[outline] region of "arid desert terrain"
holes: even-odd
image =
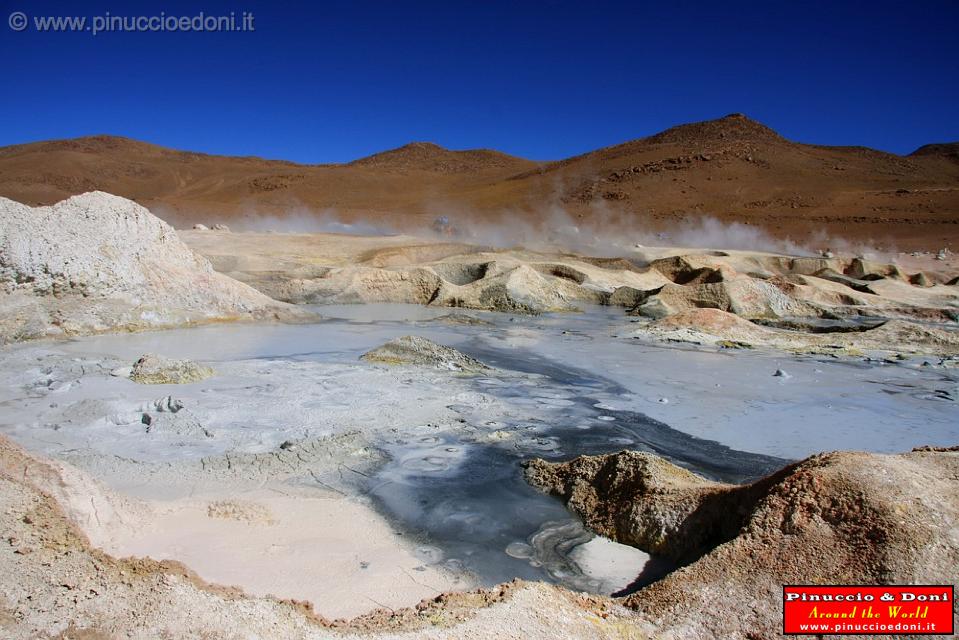
[[[680,244],[736,241],[742,248],[756,248],[754,235],[725,233],[710,226],[699,234],[701,217],[825,249],[835,242],[862,243],[889,251],[959,251],[959,165],[957,144],[934,140],[904,156],[861,147],[821,146],[791,140],[743,114],[733,114],[719,119],[677,126],[661,132],[566,159],[523,159],[488,149],[452,150],[421,141],[342,164],[309,165],[251,157],[228,157],[169,149],[140,141],[105,135],[0,147],[0,195],[29,205],[51,205],[69,196],[100,190],[140,202],[167,221],[188,228],[196,222],[221,223],[248,230],[258,228],[317,229],[316,220],[323,218],[403,232],[426,230],[440,216],[463,234],[532,240],[562,224],[631,233],[635,243],[664,232]],[[264,225],[265,215],[281,219]]]
[[[536,163],[488,151],[452,152],[419,144],[337,166],[303,166],[251,158],[215,158],[105,136],[0,149],[0,309],[0,615],[0,635],[13,638],[779,638],[783,583],[955,584],[959,557],[959,263],[954,254],[958,177],[954,146],[922,148],[909,157],[793,143],[737,114],[557,162]],[[695,243],[678,231],[696,211],[717,213]],[[540,217],[548,200],[563,210],[562,224]]]

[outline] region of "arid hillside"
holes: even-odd
[[[452,151],[430,143],[414,143],[345,164],[307,165],[249,157],[224,157],[169,149],[125,138],[100,136],[17,145],[0,149],[0,195],[28,204],[51,204],[77,193],[101,190],[133,199],[178,225],[201,220],[228,222],[256,214],[286,215],[290,212],[333,212],[343,220],[362,220],[404,229],[426,228],[437,216],[447,215],[454,226],[520,219],[534,223],[548,218],[547,212],[566,210],[581,226],[638,228],[663,231],[704,214],[725,221],[760,226],[776,236],[798,239],[842,237],[902,250],[959,249],[959,162],[956,143],[930,144],[905,157],[860,147],[830,147],[795,143],[739,113],[715,120],[679,126],[654,135],[560,161],[538,163],[490,150]]]

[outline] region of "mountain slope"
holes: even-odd
[[[904,248],[959,247],[959,162],[955,162],[955,144],[928,145],[905,157],[860,147],[833,147],[793,142],[739,113],[714,120],[677,126],[657,134],[555,162],[537,163],[490,150],[453,151],[430,143],[413,143],[345,164],[309,165],[250,157],[228,157],[173,150],[125,138],[100,136],[0,147],[0,195],[32,205],[49,204],[78,193],[101,190],[134,199],[181,226],[196,221],[230,221],[252,213],[286,214],[291,211],[334,211],[345,220],[363,219],[402,228],[425,228],[436,216],[447,215],[458,224],[520,219],[535,223],[560,206],[582,225],[620,223],[626,228],[669,229],[706,213],[723,221],[760,226],[775,235],[803,238],[839,235],[853,239],[869,239]]]
[[[430,142],[414,142],[395,149],[382,152],[350,162],[348,166],[403,170],[417,170],[441,173],[457,173],[480,172],[501,169],[520,171],[535,166],[534,162],[489,149],[478,149],[458,151],[450,150]]]
[[[855,239],[885,240],[900,247],[933,242],[955,243],[959,238],[959,165],[944,160],[941,153],[903,157],[863,147],[832,147],[792,142],[738,113],[716,120],[675,127],[655,135],[587,153],[514,177],[513,193],[531,192],[549,181],[565,207],[578,213],[602,207],[648,226],[666,229],[699,214],[762,227],[776,235],[798,237],[838,235]]]

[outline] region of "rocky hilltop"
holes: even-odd
[[[3,342],[51,336],[167,327],[216,321],[277,318],[291,319],[304,314],[214,270],[208,260],[195,253],[181,241],[171,227],[135,202],[102,192],[91,192],[70,198],[52,206],[34,208],[0,197],[0,334]]]
[[[371,167],[390,170],[408,170],[441,173],[461,173],[480,172],[500,169],[519,171],[536,165],[532,162],[490,149],[478,149],[459,151],[447,149],[433,143],[423,142],[413,142],[398,148],[382,152],[350,162],[350,166],[359,167]]]
[[[293,211],[334,212],[346,222],[360,221],[413,232],[426,230],[437,217],[448,217],[451,228],[483,228],[493,223],[549,226],[558,208],[579,226],[607,232],[612,221],[624,232],[669,232],[704,215],[765,230],[774,236],[821,241],[823,237],[841,237],[899,249],[937,251],[944,247],[959,251],[959,171],[955,143],[928,145],[907,156],[859,147],[822,146],[788,140],[769,127],[740,113],[701,122],[684,124],[618,144],[565,159],[537,162],[486,149],[452,150],[433,143],[417,142],[342,164],[304,164],[251,157],[231,157],[176,150],[111,135],[30,143],[0,148],[0,195],[31,204],[49,204],[84,191],[103,190],[137,200],[181,224],[198,211],[214,221],[240,225],[250,210],[282,217]]]

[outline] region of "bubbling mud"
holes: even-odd
[[[383,445],[389,460],[370,481],[370,492],[384,512],[406,529],[432,540],[443,552],[443,566],[462,567],[488,586],[515,577],[555,582],[577,590],[609,593],[642,586],[662,575],[670,564],[607,541],[614,549],[602,548],[598,555],[620,554],[620,563],[631,567],[629,579],[596,573],[602,562],[593,560],[593,576],[584,570],[595,537],[555,502],[528,487],[518,470],[520,461],[533,457],[560,459],[584,453],[596,454],[628,448],[656,452],[708,476],[740,482],[772,472],[786,462],[779,458],[733,451],[719,444],[687,436],[641,414],[598,401],[594,394],[618,394],[624,390],[616,383],[569,365],[546,361],[523,349],[500,350],[484,345],[477,339],[459,345],[462,350],[497,367],[501,375],[484,375],[470,382],[516,409],[524,417],[485,422],[482,409],[456,403],[447,407],[460,415],[461,429],[430,435],[437,428],[426,425],[419,427],[425,435],[392,439]],[[515,380],[515,371],[528,375]]]
[[[628,592],[656,579],[672,567],[667,562],[593,535],[557,500],[526,485],[519,463],[532,457],[559,460],[626,449],[653,452],[711,479],[741,483],[777,470],[790,460],[821,450],[856,447],[888,452],[923,444],[947,444],[957,439],[956,371],[915,361],[794,356],[760,349],[746,351],[644,343],[631,338],[632,321],[610,309],[526,317],[396,305],[321,307],[326,322],[306,325],[222,326],[134,335],[104,335],[51,344],[10,347],[0,353],[0,430],[30,449],[74,463],[113,488],[139,498],[180,499],[215,479],[227,486],[262,486],[373,506],[407,546],[408,571],[401,579],[412,581],[449,574],[462,577],[461,586],[488,585],[518,577],[551,582],[598,593]],[[491,368],[471,373],[363,362],[359,355],[403,335],[418,335],[477,359]],[[195,360],[214,369],[218,375],[186,385],[138,385],[116,374],[147,352]],[[373,562],[361,554],[356,559],[357,581],[394,561]],[[323,562],[305,580],[322,583]],[[216,500],[241,500],[243,495],[226,494]]]

